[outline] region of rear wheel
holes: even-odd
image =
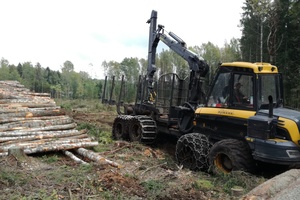
[[[135,142],[136,141],[140,142],[141,141],[142,133],[142,127],[138,119],[136,118],[132,120],[129,127],[129,137],[131,142]]]
[[[128,138],[128,127],[127,125],[129,120],[124,116],[120,115],[115,119],[113,124],[112,133],[113,139],[118,140],[127,140]]]
[[[205,135],[198,133],[191,133],[181,136],[177,142],[176,149],[176,153],[175,153],[177,161],[179,164],[183,165],[184,168],[187,168],[195,171],[200,170],[207,170],[209,166],[208,161],[208,156],[209,150],[211,145],[208,139]]]
[[[129,125],[129,138],[131,142],[136,142],[134,141],[140,142],[144,144],[151,144],[155,143],[157,135],[157,131],[155,130],[157,129],[155,121],[150,117],[148,116],[141,115],[139,116],[135,116],[131,118]]]
[[[211,172],[216,173],[229,173],[232,171],[243,170],[241,171],[253,172],[254,168],[255,167],[253,158],[251,154],[251,150],[246,142],[234,139],[226,139],[218,142],[214,144],[212,148],[210,149],[209,158],[210,168]]]

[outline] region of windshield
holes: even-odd
[[[269,75],[261,75],[259,76],[258,93],[258,107],[263,109],[268,108],[265,106],[268,106],[269,102],[268,97],[271,95],[273,99],[273,103],[276,105],[278,105],[278,103],[282,101],[281,98],[282,94],[280,94],[280,76],[278,75],[271,74]]]

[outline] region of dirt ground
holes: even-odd
[[[83,158],[89,165],[78,164],[60,152],[54,152],[39,154],[29,155],[25,160],[21,161],[12,156],[4,157],[0,158],[0,199],[186,199],[238,199],[245,193],[266,180],[259,176],[250,176],[244,173],[234,174],[226,177],[222,176],[217,177],[205,172],[193,172],[182,168],[176,164],[174,156],[176,138],[163,138],[156,146],[146,146],[141,144],[122,141],[103,142],[99,146],[94,147],[94,151],[108,160],[117,163],[120,167],[115,167],[109,164],[103,159],[97,163]],[[91,124],[96,127],[110,131],[115,114],[107,111],[101,112],[88,113],[84,110],[73,110],[68,113],[79,124]],[[243,188],[241,193],[232,195],[230,189],[238,186]]]

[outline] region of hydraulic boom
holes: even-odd
[[[149,40],[148,63],[147,73],[148,85],[148,98],[153,92],[153,77],[156,70],[155,61],[157,44],[161,41],[167,45],[171,49],[179,55],[185,60],[186,60],[189,66],[190,70],[190,78],[189,91],[188,102],[193,103],[199,103],[204,100],[205,96],[202,87],[202,82],[203,82],[202,78],[206,76],[207,72],[209,71],[209,67],[205,61],[201,59],[193,52],[188,49],[186,43],[179,37],[175,34],[169,31],[169,36],[164,33],[164,25],[157,25],[157,12],[153,10],[151,14],[151,18],[146,22],[150,24]]]

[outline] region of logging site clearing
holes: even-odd
[[[297,170],[292,171],[278,166],[261,166],[260,174],[254,175],[239,171],[228,174],[211,175],[205,172],[194,172],[177,165],[174,155],[176,142],[175,138],[161,136],[158,143],[153,146],[123,141],[114,141],[111,136],[112,123],[117,115],[114,106],[102,105],[99,100],[71,100],[51,99],[48,94],[42,94],[32,93],[17,82],[0,82],[1,121],[0,130],[0,199],[246,199],[270,199],[291,185],[297,186],[299,174]],[[277,183],[284,178],[285,182],[280,185]],[[255,188],[263,183],[263,189]]]

